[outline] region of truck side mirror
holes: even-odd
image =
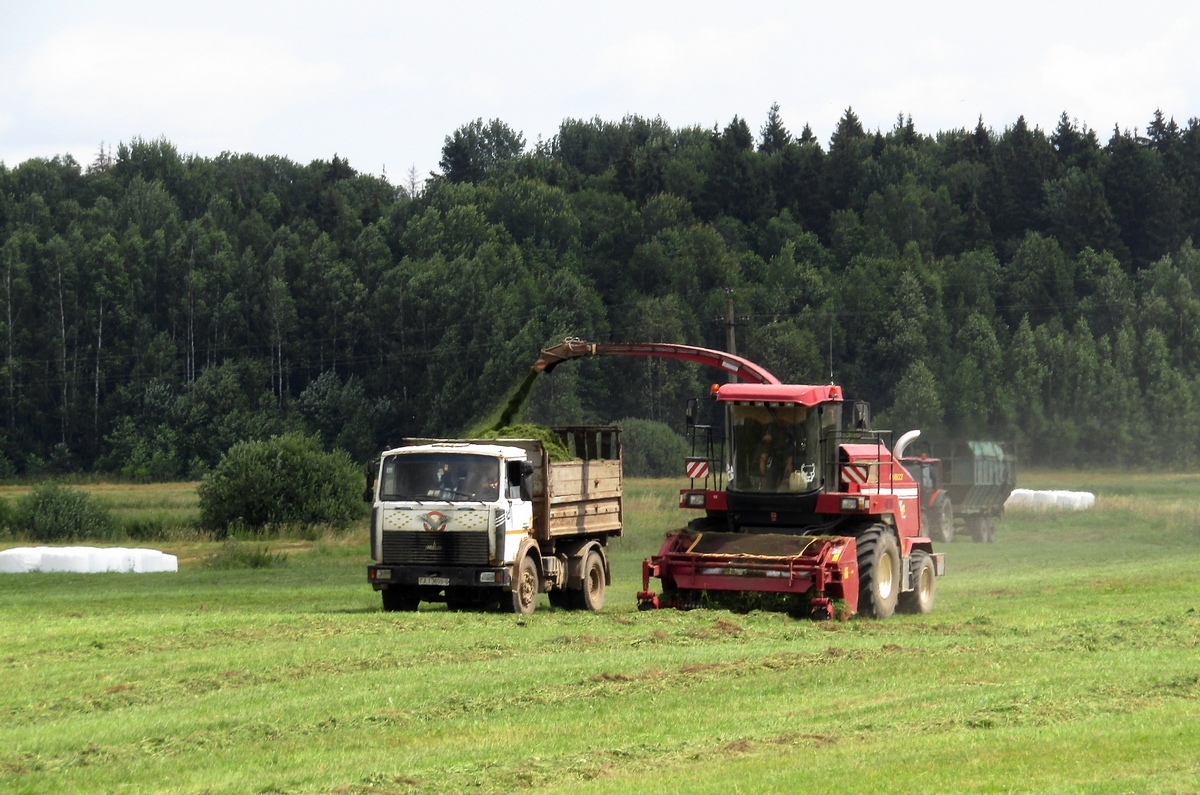
[[[532,483],[533,465],[527,461],[509,461],[507,465],[507,498],[528,501],[532,501]]]
[[[534,470],[532,463],[526,461],[521,463],[520,492],[521,498],[526,501],[533,501],[532,479]]]
[[[366,487],[363,494],[363,500],[367,503],[373,503],[374,499],[374,492],[379,463],[378,458],[367,462],[365,471],[366,483]]]

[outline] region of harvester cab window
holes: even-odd
[[[729,406],[732,434],[731,465],[732,475],[729,488],[741,491],[766,492],[807,492],[816,489],[818,416],[805,406],[790,404],[735,404]]]

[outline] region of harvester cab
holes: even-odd
[[[742,529],[794,523],[815,514],[815,498],[839,477],[835,452],[829,445],[841,423],[842,397],[840,386],[802,386],[734,383],[722,385],[715,390],[716,401],[723,414],[723,445],[712,442],[712,426],[691,426],[693,458],[689,458],[688,475],[708,470],[719,474],[698,487],[693,476],[690,486],[681,490],[680,507],[703,508],[713,521],[692,523],[710,529]],[[706,451],[706,468],[695,467],[700,447]],[[707,441],[698,444],[696,431],[709,431]]]

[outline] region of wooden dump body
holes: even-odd
[[[565,536],[582,535],[620,536],[622,531],[622,506],[623,480],[619,429],[612,426],[564,426],[551,429],[574,458],[563,462],[551,461],[541,440],[499,439],[496,443],[521,447],[528,451],[533,466],[534,536],[540,542]]]

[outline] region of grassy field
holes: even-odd
[[[1087,489],[1098,493],[1096,509],[1079,513],[1011,513],[998,525],[995,545],[947,544],[947,568],[931,615],[817,624],[773,613],[635,611],[641,559],[656,550],[663,532],[681,523],[672,480],[628,483],[627,533],[613,551],[614,582],[603,614],[582,614],[541,607],[532,617],[452,612],[427,604],[416,614],[384,614],[365,580],[365,530],[315,541],[269,542],[271,553],[287,553],[286,565],[262,569],[209,569],[202,564],[220,545],[184,538],[148,544],[182,556],[178,574],[0,574],[0,792],[335,793],[666,793],[1197,792],[1200,777],[1200,476],[1028,472],[1022,487]],[[113,490],[112,504],[168,523],[195,507],[192,486]]]

